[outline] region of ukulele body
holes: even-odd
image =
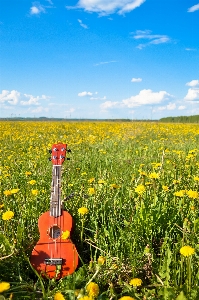
[[[78,254],[75,245],[71,242],[70,238],[66,239],[62,239],[62,233],[66,231],[71,231],[73,221],[71,215],[66,211],[62,211],[61,215],[57,217],[51,216],[49,210],[41,215],[38,221],[38,225],[40,234],[40,238],[33,250],[30,260],[31,264],[35,268],[37,272],[49,278],[54,278],[59,279],[65,276],[69,275],[73,273],[77,267],[78,263]]]

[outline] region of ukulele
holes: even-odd
[[[50,210],[44,213],[39,217],[38,224],[40,234],[40,238],[33,250],[30,260],[31,263],[38,273],[47,277],[59,279],[73,273],[77,267],[78,263],[78,254],[75,246],[71,241],[70,237],[66,238],[63,233],[67,233],[68,236],[72,228],[73,221],[71,215],[66,211],[62,210],[61,195],[61,167],[65,159],[67,148],[66,144],[57,143],[59,144],[53,144],[51,151],[52,155],[50,159],[53,165],[52,174],[51,194],[50,203]]]

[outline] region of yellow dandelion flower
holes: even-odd
[[[163,165],[160,163],[156,163],[155,168],[161,167]]]
[[[76,289],[75,292],[75,296],[78,297],[78,295],[79,295],[81,290],[80,289]]]
[[[173,180],[173,184],[177,184],[180,183],[180,180]]]
[[[64,240],[68,239],[70,236],[70,231],[66,230],[67,231],[62,232],[62,234],[61,238]]]
[[[63,297],[62,293],[58,292],[54,295],[54,300],[65,300],[64,295]]]
[[[140,194],[144,193],[146,189],[144,185],[138,185],[135,189],[135,193],[136,191],[139,195]]]
[[[12,194],[10,190],[6,190],[2,193],[4,193],[4,195],[8,196],[12,195]]]
[[[10,174],[4,174],[4,176],[5,178],[10,176]]]
[[[86,291],[88,292],[89,296],[94,298],[98,296],[99,292],[99,288],[98,284],[94,283],[95,282],[90,282],[86,287]]]
[[[129,284],[135,287],[143,285],[142,284],[142,280],[139,278],[135,278],[131,279]]]
[[[0,208],[1,210],[4,206],[4,204],[0,204]]]
[[[95,193],[95,189],[93,188],[88,188],[88,194],[90,195],[94,195]]]
[[[155,179],[159,178],[159,174],[155,172],[153,172],[149,174],[149,178],[154,179]]]
[[[113,264],[111,267],[111,269],[116,270],[118,269],[118,265],[117,264]]]
[[[189,190],[187,192],[188,197],[191,198],[195,199],[199,197],[199,195],[197,191]]]
[[[36,188],[35,190],[31,190],[32,194],[36,196],[37,194],[38,196],[38,192],[39,192]]]
[[[105,257],[101,256],[100,255],[97,261],[99,265],[103,265],[105,263],[106,259]]]
[[[114,189],[120,188],[120,186],[116,184],[111,184],[110,187]]]
[[[145,186],[149,186],[154,184],[151,182],[145,182]]]
[[[169,187],[168,186],[164,186],[164,184],[162,187],[165,192],[169,191]]]
[[[14,212],[13,212],[9,210],[7,211],[4,213],[3,212],[2,219],[5,220],[9,220],[13,218],[14,216]]]
[[[89,214],[88,213],[88,209],[86,207],[82,207],[78,209],[78,213],[81,215]]]
[[[88,174],[86,172],[82,172],[81,175],[84,176]]]
[[[191,206],[190,209],[194,211],[195,210],[195,206]]]
[[[183,256],[187,257],[193,255],[195,253],[195,249],[190,246],[183,246],[180,250],[180,252]]]
[[[10,284],[7,282],[1,282],[0,285],[0,293],[1,293],[9,289],[10,289]]]
[[[143,164],[140,164],[141,169],[145,164],[141,163]]]
[[[135,300],[135,299],[129,296],[124,296],[120,298],[118,299],[120,300]]]
[[[88,183],[93,183],[95,180],[95,178],[90,178],[88,181]]]
[[[84,296],[80,298],[78,299],[80,300],[94,300],[90,297],[88,296]]]
[[[140,175],[145,176],[147,176],[147,173],[145,171],[139,170],[138,170],[140,174]]]
[[[185,190],[182,190],[174,192],[174,195],[178,197],[183,197],[185,194]]]
[[[99,152],[103,154],[107,154],[105,153],[107,152],[102,149],[100,149]]]
[[[11,193],[14,194],[18,193],[19,189],[13,189],[12,188]]]
[[[194,176],[194,181],[199,181],[199,177],[198,176]]]
[[[32,185],[34,185],[36,182],[36,180],[30,180],[28,183]]]
[[[99,181],[98,179],[98,184],[104,184],[105,182],[105,180],[100,179]]]
[[[191,150],[188,150],[190,151],[188,152],[193,154],[199,150],[195,148]]]
[[[25,174],[27,176],[31,175],[32,173],[28,171],[26,171]]]

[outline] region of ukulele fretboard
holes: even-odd
[[[50,216],[57,217],[61,216],[61,165],[53,165],[52,176],[51,192],[50,207]]]

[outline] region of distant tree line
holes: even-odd
[[[158,121],[162,122],[175,123],[199,123],[199,115],[195,115],[191,116],[184,116],[172,117],[168,117],[162,118]]]

